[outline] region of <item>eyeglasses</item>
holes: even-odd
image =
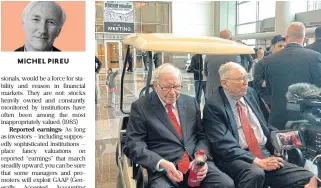
[[[182,85],[170,86],[164,86],[164,87],[159,84],[161,83],[157,82],[158,86],[162,89],[160,90],[166,91],[170,91],[172,89],[175,91],[179,91],[184,87]]]
[[[249,75],[245,75],[245,76],[237,78],[225,78],[228,80],[233,80],[238,82],[243,81],[247,81],[252,77]]]

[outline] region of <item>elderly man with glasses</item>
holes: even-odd
[[[25,51],[23,52],[32,51],[61,51],[53,46],[56,37],[58,37],[65,22],[66,18],[64,11],[60,6],[60,5],[53,1],[32,1],[27,5],[23,11],[22,16],[22,23],[26,38],[25,44],[14,51]]]
[[[151,188],[188,187],[186,182],[189,174],[189,169],[194,162],[194,154],[199,150],[204,150],[207,156],[207,163],[198,171],[198,181],[201,181],[201,188],[211,188],[215,187],[222,188],[230,188],[234,187],[233,181],[225,174],[220,171],[213,163],[209,150],[209,144],[204,132],[203,126],[201,122],[201,113],[197,101],[193,98],[187,95],[181,94],[182,82],[181,73],[179,69],[170,64],[166,63],[157,68],[154,73],[153,84],[155,90],[147,96],[141,98],[134,102],[131,107],[131,112],[126,133],[127,135],[124,153],[132,160],[136,163],[141,165],[147,169]]]
[[[203,113],[203,119],[205,132],[212,148],[214,161],[219,168],[233,179],[237,188],[258,188],[270,186],[271,188],[278,187],[304,187],[317,188],[317,183],[316,179],[312,173],[300,167],[282,160],[282,158],[273,156],[274,152],[272,145],[270,130],[277,130],[266,123],[260,108],[258,96],[252,88],[248,87],[248,82],[249,76],[244,68],[236,63],[230,62],[221,66],[219,70],[221,85],[216,91],[213,96],[208,99],[205,105]]]

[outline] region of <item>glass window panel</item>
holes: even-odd
[[[135,22],[141,22],[141,15],[142,17],[141,13],[141,10],[144,5],[145,7],[145,3],[143,2],[134,2],[134,6],[135,12],[134,10],[135,14]]]
[[[256,23],[251,23],[253,24],[249,24],[237,26],[237,34],[241,34],[254,33],[256,32]]]
[[[299,1],[292,1],[291,3],[291,7],[294,13],[305,12],[308,10],[308,5],[307,1],[301,1],[297,0]]]
[[[158,23],[162,24],[166,24],[167,26],[169,23],[169,4],[167,3],[161,3],[157,4],[157,13]]]
[[[246,23],[256,21],[256,10],[257,6],[256,5],[256,1],[253,1],[249,2],[238,5],[238,24]]]
[[[319,1],[318,0],[316,9],[321,9],[321,1]]]
[[[307,4],[307,10],[310,11],[321,9],[321,1],[308,1]]]
[[[275,10],[276,2],[274,1],[261,1],[257,2],[259,3],[259,20],[264,20],[262,19],[268,18],[275,17]]]
[[[104,10],[103,12],[104,8],[104,2],[102,1],[97,1],[95,2],[96,6],[96,21],[103,21],[103,16]]]
[[[242,40],[246,45],[251,46],[255,46],[256,40],[254,39],[248,39],[246,40]]]

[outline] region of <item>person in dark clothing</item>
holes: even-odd
[[[315,51],[321,53],[321,26],[320,26],[316,28],[315,31],[315,42],[311,44],[306,46],[307,49],[310,49]]]
[[[263,59],[261,59],[255,64],[254,79],[253,83],[254,81],[253,87],[259,95],[268,106],[270,106],[271,102],[270,96],[267,91],[266,89],[265,72],[265,66],[263,63]],[[285,45],[285,38],[280,35],[277,35],[273,37],[271,41],[271,48],[270,46],[271,52],[272,54],[280,51],[280,50],[284,49]]]
[[[147,71],[148,70],[147,66],[148,67],[147,65],[148,63],[148,52],[146,51],[144,52],[142,52],[142,58],[144,65],[144,70]]]
[[[253,64],[253,60],[254,61],[252,56],[249,54],[240,54],[239,58],[239,62],[238,63],[242,65],[248,73],[251,69]],[[246,45],[245,43],[240,40],[239,40],[236,42]]]
[[[96,74],[95,79],[96,82],[97,73],[98,74],[102,66],[102,64],[100,60],[95,56],[95,74],[96,72],[95,76]],[[95,87],[95,103],[97,106],[98,102],[98,94],[97,87]]]
[[[160,59],[161,57],[160,58],[160,53],[158,52],[156,53],[154,53],[153,59],[154,61],[155,69],[161,65]]]
[[[100,60],[95,56],[95,72],[98,74],[102,66],[102,64]]]
[[[300,22],[294,22],[289,25],[287,31],[286,40],[287,44],[284,49],[263,59],[264,63],[266,66],[266,88],[271,97],[271,112],[269,118],[269,123],[281,130],[285,129],[286,122],[292,120],[297,120],[298,117],[293,115],[287,111],[286,106],[287,101],[285,96],[289,86],[298,83],[308,83],[313,84],[320,88],[321,84],[321,54],[312,50],[303,48],[303,43],[305,39],[305,26]]]
[[[204,66],[205,56],[204,58],[201,54],[197,54],[193,56],[192,55],[191,64],[188,71],[193,72],[194,74],[194,81],[195,93],[195,97],[197,100],[197,101],[199,105],[201,101],[201,97],[202,91],[201,93],[202,89],[205,97],[206,95],[206,77],[203,73],[204,73]],[[202,73],[200,76],[199,72],[200,68],[202,71]],[[200,79],[202,81],[199,81],[199,77]],[[200,87],[200,92],[199,90]]]
[[[128,66],[127,71],[129,72],[133,72],[133,58],[131,50],[131,48],[129,48],[130,50],[128,58]]]
[[[260,188],[269,186],[272,188],[300,188],[306,187],[313,188],[317,188],[317,180],[315,175],[311,172],[303,168],[288,162],[279,157],[274,156],[275,150],[272,144],[271,131],[276,130],[273,126],[267,124],[262,115],[259,98],[256,92],[252,88],[248,87],[248,72],[239,64],[230,62],[221,66],[219,73],[221,80],[221,85],[210,98],[207,99],[203,112],[203,119],[204,131],[212,149],[212,155],[216,165],[225,173],[229,175],[234,181],[235,187],[240,188]]]

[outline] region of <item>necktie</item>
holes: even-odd
[[[181,138],[183,137],[181,127],[178,122],[176,117],[173,111],[173,107],[172,104],[166,104],[166,107],[168,111],[169,120],[170,119],[174,127]],[[190,164],[188,153],[186,152],[185,151],[182,158],[178,163],[178,169],[185,175],[189,168],[189,162]]]
[[[238,110],[239,114],[241,123],[243,128],[244,135],[246,139],[248,145],[249,151],[253,154],[258,158],[262,159],[264,158],[253,130],[250,124],[249,120],[242,107],[240,102],[239,101],[236,103]]]

